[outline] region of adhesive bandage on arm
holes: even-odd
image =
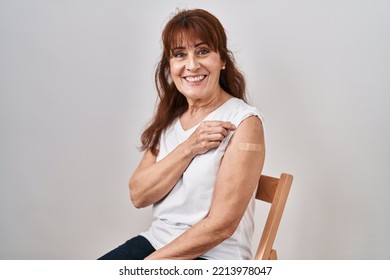
[[[239,143],[239,150],[245,151],[260,152],[262,151],[262,146],[261,144],[245,143]]]

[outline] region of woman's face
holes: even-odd
[[[171,52],[170,65],[170,71],[171,77],[177,88],[189,101],[200,101],[210,99],[214,96],[221,93],[221,89],[219,83],[220,72],[224,64],[217,52],[212,51],[210,47],[204,42],[198,39],[199,40],[185,40],[186,44],[175,47]]]

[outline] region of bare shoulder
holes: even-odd
[[[264,131],[262,121],[256,116],[250,116],[241,122],[241,123],[237,128],[232,137],[228,146],[228,149],[233,146],[237,149],[242,150],[257,150],[260,148],[260,144],[263,151],[264,147]]]

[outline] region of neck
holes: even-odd
[[[221,89],[218,93],[212,96],[206,100],[189,100],[187,99],[188,104],[188,108],[187,113],[189,113],[189,115],[195,115],[199,113],[208,113],[214,110],[224,103],[226,100],[230,98],[230,96],[225,92]]]
[[[187,100],[188,104],[188,108],[186,112],[183,113],[180,117],[180,122],[184,130],[186,130],[194,126],[199,123],[210,113],[219,107],[231,97],[228,93],[224,92],[222,89],[219,93],[206,100]]]

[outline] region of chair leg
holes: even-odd
[[[276,250],[271,250],[269,258],[269,260],[277,260],[277,254]]]

